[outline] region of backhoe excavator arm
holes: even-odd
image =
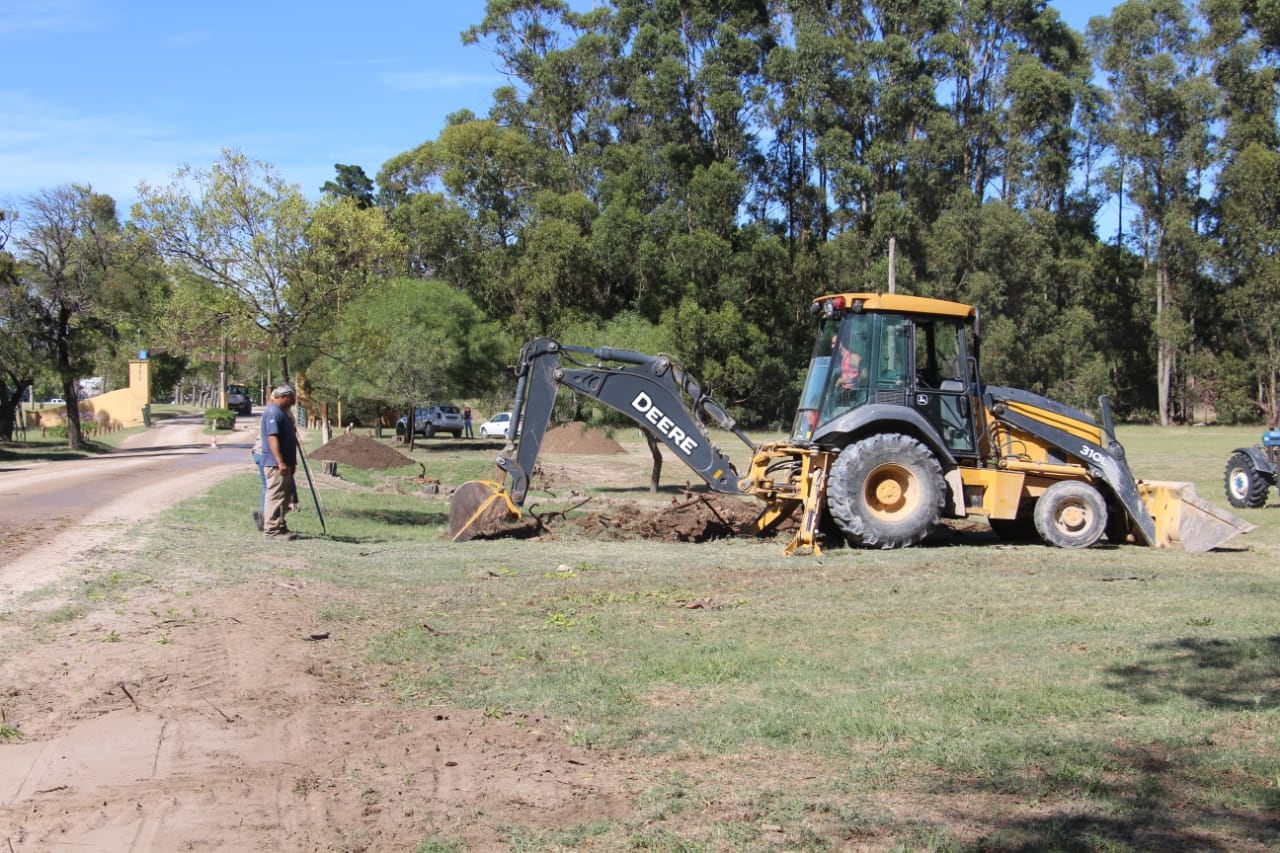
[[[524,345],[516,371],[518,383],[507,440],[520,436],[514,457],[501,456],[496,463],[510,478],[509,496],[514,505],[522,505],[528,491],[529,479],[546,433],[559,387],[564,386],[630,417],[642,429],[659,440],[718,493],[740,494],[737,472],[731,460],[712,443],[701,418],[707,418],[738,436],[754,452],[755,445],[720,405],[705,395],[699,383],[668,357],[611,348],[584,348],[565,345],[547,338],[537,338]],[[592,357],[596,363],[562,366],[570,353]]]

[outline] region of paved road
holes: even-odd
[[[255,419],[246,419],[241,428],[219,439],[216,449],[204,433],[202,417],[196,415],[155,422],[153,428],[129,438],[118,451],[90,458],[52,462],[0,464],[0,607],[14,596],[60,577],[61,569],[79,556],[111,543],[134,524],[208,488],[230,475],[252,471],[249,453]]]

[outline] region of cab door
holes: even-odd
[[[933,425],[944,443],[956,457],[971,457],[976,455],[976,431],[972,406],[966,342],[963,325],[948,319],[921,319],[913,322],[915,364],[914,385],[910,404]]]

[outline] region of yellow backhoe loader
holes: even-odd
[[[450,500],[450,535],[463,542],[505,517],[518,518],[560,385],[626,414],[697,473],[715,492],[755,496],[764,503],[754,531],[765,534],[798,512],[800,524],[785,553],[820,553],[823,538],[834,534],[854,546],[887,549],[916,545],[943,519],[984,515],[998,536],[1016,540],[1035,538],[1063,548],[1087,548],[1102,540],[1206,552],[1254,526],[1199,499],[1190,483],[1136,480],[1115,437],[1108,399],[1099,398],[1100,423],[1088,414],[1027,391],[984,384],[979,369],[980,314],[974,306],[899,294],[849,293],[820,296],[813,304],[818,334],[790,436],[784,441],[756,445],[672,358],[609,348],[581,348],[539,337],[525,345],[517,369],[518,387],[508,432],[509,452],[496,460],[506,482],[474,481],[460,486]],[[744,476],[710,440],[706,420],[736,434],[750,449],[753,458]]]

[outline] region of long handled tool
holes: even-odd
[[[316,509],[318,518],[320,522],[322,530],[322,534],[327,535],[327,531],[317,492],[315,488],[301,443],[299,441],[297,449],[308,484]]]

